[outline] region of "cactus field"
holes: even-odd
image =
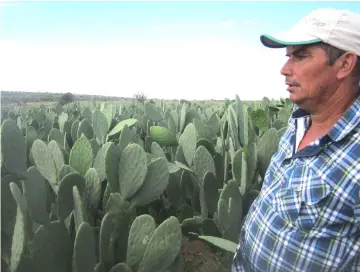
[[[76,101],[62,106],[57,103],[29,107],[16,106],[1,110],[1,245],[2,271],[17,272],[29,271],[44,272],[142,272],[221,271],[214,268],[191,267],[186,248],[193,249],[191,245],[200,245],[207,249],[208,256],[216,256],[222,271],[230,271],[231,259],[236,248],[239,231],[251,204],[260,191],[264,175],[293,109],[293,105],[289,99],[276,101],[264,97],[261,101],[251,102],[241,101],[238,95],[233,100],[224,103],[177,101],[145,101],[141,103],[115,103],[111,101],[82,103]]]

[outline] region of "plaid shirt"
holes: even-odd
[[[278,151],[273,155],[265,177],[262,189],[258,197],[253,203],[247,215],[239,237],[239,243],[232,265],[232,272],[241,271],[249,272],[256,271],[285,272],[360,271],[360,197],[359,193],[360,185],[360,96],[342,117],[330,130],[327,134],[298,152],[294,152],[309,125],[310,119],[307,113],[300,109],[295,110],[289,120],[288,127],[280,141]]]

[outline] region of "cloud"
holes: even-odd
[[[231,39],[215,40],[188,40],[163,42],[155,41],[149,41],[141,43],[128,42],[104,45],[80,44],[76,45],[32,44],[13,41],[6,41],[0,42],[0,72],[2,76],[0,83],[0,90],[38,91],[55,92],[67,92],[132,97],[138,91],[144,92],[148,97],[171,99],[217,99],[234,98],[237,93],[241,99],[247,100],[260,99],[264,96],[272,98],[287,97],[284,80],[279,71],[284,60],[284,52],[280,50],[271,50],[258,45],[252,45],[240,40]]]

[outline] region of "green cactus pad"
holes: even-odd
[[[169,179],[168,185],[166,189],[168,199],[172,206],[176,207],[177,209],[180,208],[181,205],[183,200],[182,198],[181,189],[181,172],[179,171],[179,172],[170,174]]]
[[[207,125],[212,129],[214,135],[217,135],[219,133],[221,126],[221,122],[219,116],[216,112],[214,112],[207,121],[206,124]]]
[[[106,186],[103,196],[102,203],[103,208],[109,200],[111,193],[111,188],[108,182],[106,185]]]
[[[127,256],[126,261],[127,265],[132,266],[136,265],[142,258],[146,250],[146,248],[150,238],[153,234],[156,228],[156,223],[152,216],[144,214],[137,217],[133,222],[130,229],[129,233],[127,249]]]
[[[19,206],[18,205],[17,210],[16,218],[12,240],[11,248],[10,267],[10,271],[17,271],[17,270],[20,265],[25,254],[27,239],[26,234],[25,219],[24,215]]]
[[[256,172],[257,170],[258,157],[257,156],[257,147],[256,143],[250,143],[247,150],[247,169],[246,180],[247,182],[246,187],[246,191],[249,189],[254,181]]]
[[[229,106],[228,111],[227,119],[229,126],[229,135],[232,139],[233,140],[234,148],[235,151],[240,148],[241,144],[241,143],[239,140],[239,134],[237,121],[237,115],[235,111],[232,106]],[[241,134],[243,133],[241,132],[240,132]]]
[[[106,135],[108,131],[109,127],[106,117],[100,110],[96,109],[93,114],[93,118],[92,121],[93,127],[95,134],[102,144],[103,143],[104,143],[106,139]]]
[[[151,126],[150,129],[150,135],[153,141],[157,142],[159,145],[168,146],[173,146],[178,144],[176,137],[170,130],[164,127],[160,126]]]
[[[90,208],[95,212],[96,212],[99,207],[101,199],[101,194],[102,186],[97,172],[95,168],[90,168],[87,172],[85,176],[86,183],[84,195],[86,200],[87,204],[86,206]]]
[[[133,139],[133,137],[130,128],[125,124],[121,132],[119,139],[119,146],[121,153]]]
[[[95,239],[93,231],[91,226],[86,222],[82,222],[77,230],[74,245],[73,261],[74,265],[73,267],[75,272],[86,272],[93,271],[96,265],[95,244]]]
[[[193,171],[194,171],[197,177],[198,184],[200,191],[199,193],[201,209],[201,213],[204,218],[208,217],[208,208],[206,204],[205,196],[204,191],[204,179],[206,172],[211,172],[216,178],[216,172],[214,160],[208,150],[203,146],[199,146],[196,151],[194,155],[193,163],[194,163],[193,167]]]
[[[168,163],[168,169],[170,174],[176,173],[177,172],[181,169],[177,164],[173,163]],[[148,163],[152,162],[150,161],[152,160],[148,161]]]
[[[93,158],[93,153],[90,141],[86,138],[87,137],[82,136],[75,142],[73,147],[70,152],[69,161],[69,165],[79,172],[81,175],[85,175],[87,171],[91,166],[92,168]]]
[[[177,161],[183,164],[184,165],[188,166],[187,163],[186,159],[184,155],[182,146],[180,145],[178,145],[176,149],[175,156],[175,161]]]
[[[214,161],[211,155],[207,149],[203,146],[199,146],[196,150],[193,161],[194,161],[193,170],[197,177],[199,182],[200,187],[203,187],[203,179],[206,172],[210,172],[214,174],[216,177],[216,170]]]
[[[284,124],[281,120],[277,119],[272,123],[272,127],[276,129],[277,130],[279,130],[284,127]]]
[[[132,119],[127,119],[119,122],[108,134],[108,136],[111,136],[121,132],[125,125],[128,125],[129,129],[139,121],[136,119],[130,118]]]
[[[52,157],[54,161],[57,172],[65,163],[64,157],[64,153],[62,149],[61,149],[59,145],[55,140],[51,140],[48,144],[48,147],[52,155]]]
[[[203,146],[208,150],[211,155],[217,154],[216,153],[214,144],[209,141],[209,140],[202,138],[198,140],[196,144],[196,148],[200,147],[198,146]]]
[[[44,141],[38,139],[33,142],[32,149],[32,155],[36,166],[42,175],[49,181],[52,186],[56,185],[58,183],[57,178],[57,171],[55,163],[53,159],[52,154],[50,150]]]
[[[107,271],[103,263],[97,263],[94,269],[94,272],[107,272]]]
[[[182,134],[179,139],[179,142],[182,147],[182,150],[188,166],[192,165],[193,158],[196,148],[197,134],[196,129],[193,123],[189,123],[185,128],[183,133]]]
[[[173,116],[174,115],[169,114],[168,118],[167,119],[168,123],[168,127],[172,134],[175,135],[178,133],[178,127],[176,122]]]
[[[267,115],[264,109],[257,109],[253,111],[252,111],[250,116],[253,124],[257,127],[263,131],[265,131],[268,129],[269,125],[269,120]]]
[[[185,124],[189,124],[189,123],[193,122],[194,119],[199,119],[197,120],[203,121],[199,112],[193,107],[189,109],[186,113]]]
[[[210,126],[206,125],[200,120],[196,118],[193,121],[193,123],[196,128],[197,133],[198,137],[198,139],[200,139],[202,138],[207,140],[211,142],[215,136],[213,133],[212,129]]]
[[[124,199],[128,199],[133,196],[143,183],[146,175],[147,169],[147,159],[145,151],[139,145],[135,144],[129,144],[122,152],[118,170],[119,184],[120,192]]]
[[[151,148],[151,152],[154,156],[156,158],[161,157],[167,160],[167,158],[165,154],[163,149],[161,147],[157,142],[152,142]]]
[[[100,232],[99,241],[100,239],[99,246],[99,260],[104,266],[107,269],[113,266],[115,257],[114,254],[114,245],[112,239],[111,241],[111,237],[115,229],[116,225],[116,214],[106,213],[104,217],[101,222]]]
[[[91,139],[90,142],[93,152],[93,157],[95,158],[97,154],[101,147],[97,140],[95,139]]]
[[[129,202],[125,201],[123,197],[118,193],[110,193],[108,200],[105,204],[106,213],[117,214],[123,213],[124,212],[130,208]]]
[[[68,114],[64,112],[62,112],[59,117],[58,123],[59,121],[59,127],[60,131],[64,131],[64,125],[65,123],[68,119]]]
[[[79,125],[77,133],[77,139],[79,139],[83,134],[88,140],[93,139],[95,134],[90,120],[85,118],[79,124]]]
[[[205,201],[208,211],[211,215],[213,215],[217,208],[217,204],[219,197],[219,195],[218,190],[222,188],[220,184],[217,180],[215,176],[212,172],[206,172],[204,176],[203,184],[204,190],[204,197]]]
[[[131,197],[131,202],[133,206],[140,206],[145,205],[159,197],[163,193],[166,188],[168,184],[169,177],[168,162],[163,158],[157,158],[152,161],[147,167],[147,171],[146,176],[142,185],[138,191]]]
[[[59,219],[63,221],[67,218],[74,208],[73,193],[73,186],[77,186],[78,190],[82,194],[85,188],[85,184],[86,182],[84,177],[78,173],[68,173],[63,179],[60,183],[58,191],[57,199],[58,207],[58,213]]]
[[[132,272],[131,268],[126,264],[124,263],[119,263],[115,265],[110,269],[110,271],[108,272]]]
[[[107,181],[110,186],[112,192],[118,192],[119,190],[119,177],[118,173],[119,163],[121,155],[120,146],[116,145],[112,142],[106,151],[105,156],[105,170]]]
[[[66,120],[64,124],[64,127],[63,132],[65,136],[66,133],[70,135],[71,138],[71,128],[73,121],[74,120]]]
[[[157,122],[163,119],[163,117],[161,113],[156,107],[153,103],[147,102],[145,102],[144,107],[144,111],[145,115],[149,117],[152,120],[156,122]]]
[[[144,149],[144,142],[140,135],[141,134],[136,134],[136,135],[132,141],[131,143],[134,143],[138,145],[143,149]]]
[[[258,153],[257,151],[258,159],[258,164],[259,172],[262,178],[264,178],[267,169],[270,163],[271,158],[273,154],[277,151],[278,147],[279,141],[280,140],[276,129],[272,128],[269,128],[263,135],[260,139],[258,145]]]
[[[58,121],[54,121],[52,124],[52,128],[60,130],[60,125]],[[31,124],[35,126],[34,123],[34,122]]]
[[[89,122],[92,122],[93,114],[90,108],[88,107],[84,107],[81,113],[81,115],[85,120],[85,118],[89,120]]]
[[[41,225],[36,232],[32,241],[30,250],[34,265],[37,268],[33,271],[52,271],[56,272],[71,271],[72,263],[72,259],[73,245],[69,233],[64,224],[58,221],[52,221],[48,226]]]
[[[221,223],[223,233],[223,237],[232,241],[235,242],[237,241],[239,230],[240,232],[242,217],[243,219],[243,199],[240,193],[239,188],[235,181],[231,179],[224,187],[220,195],[220,199],[218,203],[218,213],[219,219]]]
[[[186,125],[185,122],[186,124],[186,115],[188,108],[188,104],[186,103],[182,103],[182,105],[179,104],[180,108],[179,107],[180,111],[179,109],[180,116],[179,123],[179,132],[183,133],[184,130]]]
[[[64,147],[64,135],[59,129],[53,128],[49,133],[48,138],[48,142],[51,142],[53,140],[57,142],[60,146]]]
[[[77,232],[79,227],[82,222],[87,222],[87,212],[81,196],[79,190],[76,185],[72,187],[73,200],[74,206],[73,210],[74,212],[75,232]]]
[[[228,203],[224,199],[220,198],[218,202],[217,213],[217,214],[221,228],[223,234],[228,229],[230,218],[229,220],[228,211]]]
[[[26,145],[24,136],[22,132],[15,122],[9,119],[3,122],[1,129],[1,140],[2,162],[5,166],[9,173],[22,177],[26,177],[27,164]]]
[[[45,141],[47,141],[47,136],[48,134],[45,128],[40,128],[37,130],[38,138],[39,139]]]
[[[36,129],[34,127],[30,126],[28,128],[27,126],[26,133],[26,145],[28,149],[31,149],[33,142],[38,138]]]
[[[93,166],[96,170],[98,174],[100,181],[101,182],[102,182],[106,179],[105,164],[105,156],[107,151],[111,144],[114,144],[111,142],[106,142],[105,144],[101,146],[95,157],[93,164]]]
[[[19,187],[16,182],[10,182],[9,187],[10,185],[10,190],[14,199],[21,210],[24,217],[28,214],[28,207],[27,207],[25,199]]]
[[[241,184],[242,167],[243,157],[243,149],[240,147],[235,153],[232,162],[232,172],[233,178],[237,181],[240,186]]]
[[[65,164],[63,165],[62,165],[58,171],[58,179],[60,183],[66,175],[70,173],[73,173],[78,172],[70,166]]]
[[[237,248],[237,244],[233,242],[232,241],[217,237],[211,236],[203,236],[199,235],[198,238],[214,245],[220,248],[230,252],[233,253],[235,253]]]
[[[12,237],[14,225],[16,217],[17,209],[17,203],[14,198],[11,192],[10,185],[10,183],[15,182],[17,185],[19,182],[16,176],[15,176],[8,175],[2,178],[1,179],[1,207],[6,207],[1,210],[1,231]]]
[[[78,138],[77,135],[79,125],[80,121],[79,120],[75,120],[72,124],[71,129],[71,137],[74,143],[75,142],[76,142]]]
[[[278,113],[279,119],[282,123],[287,125],[290,117],[291,115],[291,111],[286,108],[282,108]]]
[[[31,166],[28,170],[28,180],[22,181],[23,187],[23,191],[25,200],[28,208],[29,214],[32,220],[33,220],[39,224],[46,225],[49,221],[49,215],[47,211],[47,198],[48,194],[47,189],[48,189],[46,181],[39,171],[35,166]]]
[[[113,106],[109,105],[108,105],[102,109],[102,111],[105,116],[107,120],[107,122],[109,126],[109,129],[114,115],[113,112]]]
[[[244,147],[248,145],[248,133],[249,135],[248,128],[248,120],[249,120],[247,111],[243,103],[240,99],[238,95],[236,95],[235,99],[237,112],[238,116],[238,125],[239,131],[238,131],[240,143],[242,147]]]
[[[138,272],[153,271],[162,271],[173,263],[180,251],[182,236],[181,227],[177,218],[172,216],[162,222],[154,232],[149,241],[143,258],[139,266]]]

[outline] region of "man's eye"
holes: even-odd
[[[298,60],[303,59],[307,56],[304,54],[298,54],[300,55],[295,55],[294,58],[296,59],[300,59]]]

